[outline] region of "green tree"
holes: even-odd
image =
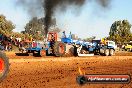
[[[25,27],[25,31],[22,31],[22,33],[25,33],[23,34],[27,33],[33,37],[33,39],[37,40],[42,39],[43,39],[44,32],[44,28],[43,21],[42,21],[36,17],[32,18],[29,22],[30,23],[27,23]]]
[[[8,21],[4,15],[0,15],[0,33],[5,35],[8,36],[12,34],[12,30],[15,29],[15,25],[12,25],[14,24],[10,21]]]
[[[132,35],[131,34],[131,30],[130,32],[131,26],[131,24],[126,20],[122,20],[124,21],[115,21],[112,25],[110,29],[109,35],[109,39],[113,40],[118,43],[120,43],[129,42],[130,40]]]

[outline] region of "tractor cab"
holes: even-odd
[[[47,37],[47,41],[50,42],[54,41],[54,42],[59,40],[58,37],[58,33],[56,32],[49,32]],[[62,35],[61,42],[65,43],[70,44],[73,42],[71,32],[70,33],[68,37],[66,36],[65,31],[64,31]]]
[[[49,32],[48,34],[47,41],[54,41],[52,40],[57,41],[58,39],[57,40],[58,36],[58,33],[56,32]]]
[[[117,47],[114,41],[107,41],[107,46],[112,48],[116,49]]]

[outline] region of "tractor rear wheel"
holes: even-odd
[[[66,47],[65,43],[63,43],[58,41],[56,42],[55,43],[53,48],[54,50],[53,51],[55,56],[63,56],[65,54],[66,48]]]
[[[7,75],[9,71],[9,61],[5,54],[2,52],[0,52],[0,82],[2,82]]]

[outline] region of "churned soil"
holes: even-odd
[[[131,52],[124,54],[124,52],[117,52],[115,56],[103,56],[83,57],[43,57],[23,56],[15,56],[15,53],[13,52],[9,52],[5,54],[9,57],[10,66],[10,70],[9,73],[4,81],[0,83],[0,88],[132,88],[132,82],[131,82],[128,84],[90,84],[80,85],[76,82],[76,78],[79,74],[78,68],[80,68],[87,74],[129,74],[132,78],[132,52]]]

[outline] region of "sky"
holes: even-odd
[[[61,13],[58,11],[57,10],[54,16],[57,20],[57,26],[63,30],[65,30],[67,34],[68,35],[70,31],[74,34],[78,35],[78,37],[83,38],[91,37],[92,36],[96,36],[96,39],[101,39],[99,38],[107,37],[109,34],[110,28],[112,24],[115,21],[127,19],[132,25],[132,5],[132,0],[113,0],[109,8],[105,9],[98,8],[100,7],[94,4],[96,3],[89,2],[86,2],[84,6],[82,8],[81,6],[81,11],[75,11],[75,10],[80,8],[75,8],[73,11],[71,6],[65,12]],[[16,32],[19,32],[24,30],[24,27],[26,24],[31,18],[27,11],[21,7],[16,5],[15,2],[15,0],[2,0],[0,4],[0,14],[2,14],[6,16],[7,20],[9,20],[13,22],[16,26],[17,27],[13,30]]]

